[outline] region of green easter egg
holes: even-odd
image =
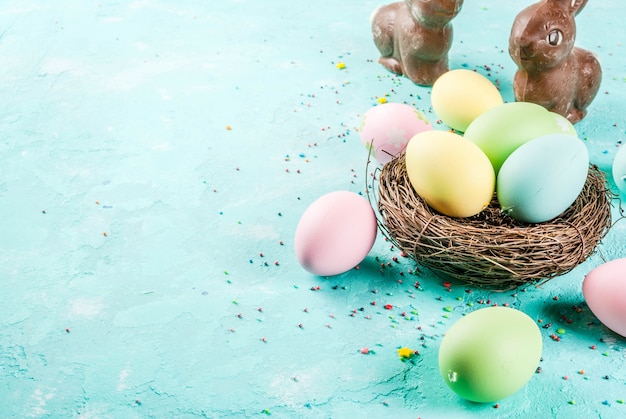
[[[548,111],[540,105],[526,102],[513,102],[494,107],[484,112],[472,121],[465,132],[464,137],[478,145],[489,158],[497,174],[507,157],[523,144],[538,137],[550,134],[565,134],[577,136],[575,129],[571,123],[561,115]]]
[[[529,316],[518,310],[504,307],[488,307],[473,312],[455,322],[443,338],[439,351],[439,370],[446,384],[456,393],[467,400],[484,403],[497,401],[513,394],[519,390],[530,380],[539,364],[542,352],[542,340],[539,328]]]

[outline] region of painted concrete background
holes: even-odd
[[[355,270],[334,278],[318,278],[301,269],[294,256],[293,235],[301,214],[316,197],[335,190],[365,191],[367,156],[357,133],[361,115],[381,98],[414,105],[436,120],[430,109],[430,91],[386,72],[378,63],[369,28],[369,15],[381,2],[372,0],[176,1],[50,1],[16,0],[0,7],[0,417],[130,418],[157,417],[423,417],[626,417],[625,340],[602,326],[585,305],[580,286],[585,274],[603,262],[625,256],[626,221],[616,224],[593,257],[567,275],[555,279],[539,289],[531,287],[498,294],[457,283],[447,284],[414,266],[379,236],[370,256]],[[518,308],[539,322],[544,340],[541,369],[523,390],[495,405],[468,403],[449,391],[436,368],[441,335],[462,315],[496,302]],[[596,51],[605,69],[602,87],[585,120],[575,127],[590,149],[591,159],[607,173],[625,135],[626,71],[623,0],[591,1],[579,17],[578,45]],[[498,83],[509,102],[514,66],[506,50],[513,16],[531,1],[468,0],[455,22],[456,38],[450,54],[451,67],[475,69]],[[411,361],[401,362],[396,351],[403,346],[420,351]],[[560,342],[549,338],[561,329]]]

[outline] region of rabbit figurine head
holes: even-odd
[[[423,25],[428,26],[442,27],[448,24],[461,10],[463,2],[462,0],[404,0],[409,10],[415,21]]]
[[[595,55],[588,51],[575,47],[576,29],[575,17],[586,4],[588,0],[543,0],[528,7],[520,12],[513,23],[509,41],[509,54],[518,67],[514,82],[515,95],[517,100],[537,103],[568,118],[572,122],[577,122],[585,116],[587,107],[595,96],[599,88],[601,77],[601,67]]]
[[[557,66],[564,62],[573,50],[576,36],[576,25],[574,17],[586,4],[588,0],[545,0],[530,6],[519,13],[513,25],[510,36],[509,51],[512,58],[519,67],[531,71],[539,71]]]

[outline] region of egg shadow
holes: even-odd
[[[557,329],[562,328],[571,333],[596,341],[600,341],[609,337],[618,342],[626,345],[626,338],[614,332],[604,325],[593,313],[587,305],[584,300],[573,297],[563,297],[557,301],[547,302],[537,311],[543,321],[538,325],[552,335]]]

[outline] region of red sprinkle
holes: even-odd
[[[393,305],[389,304],[387,304],[383,307],[387,310],[391,310],[393,307]]]

